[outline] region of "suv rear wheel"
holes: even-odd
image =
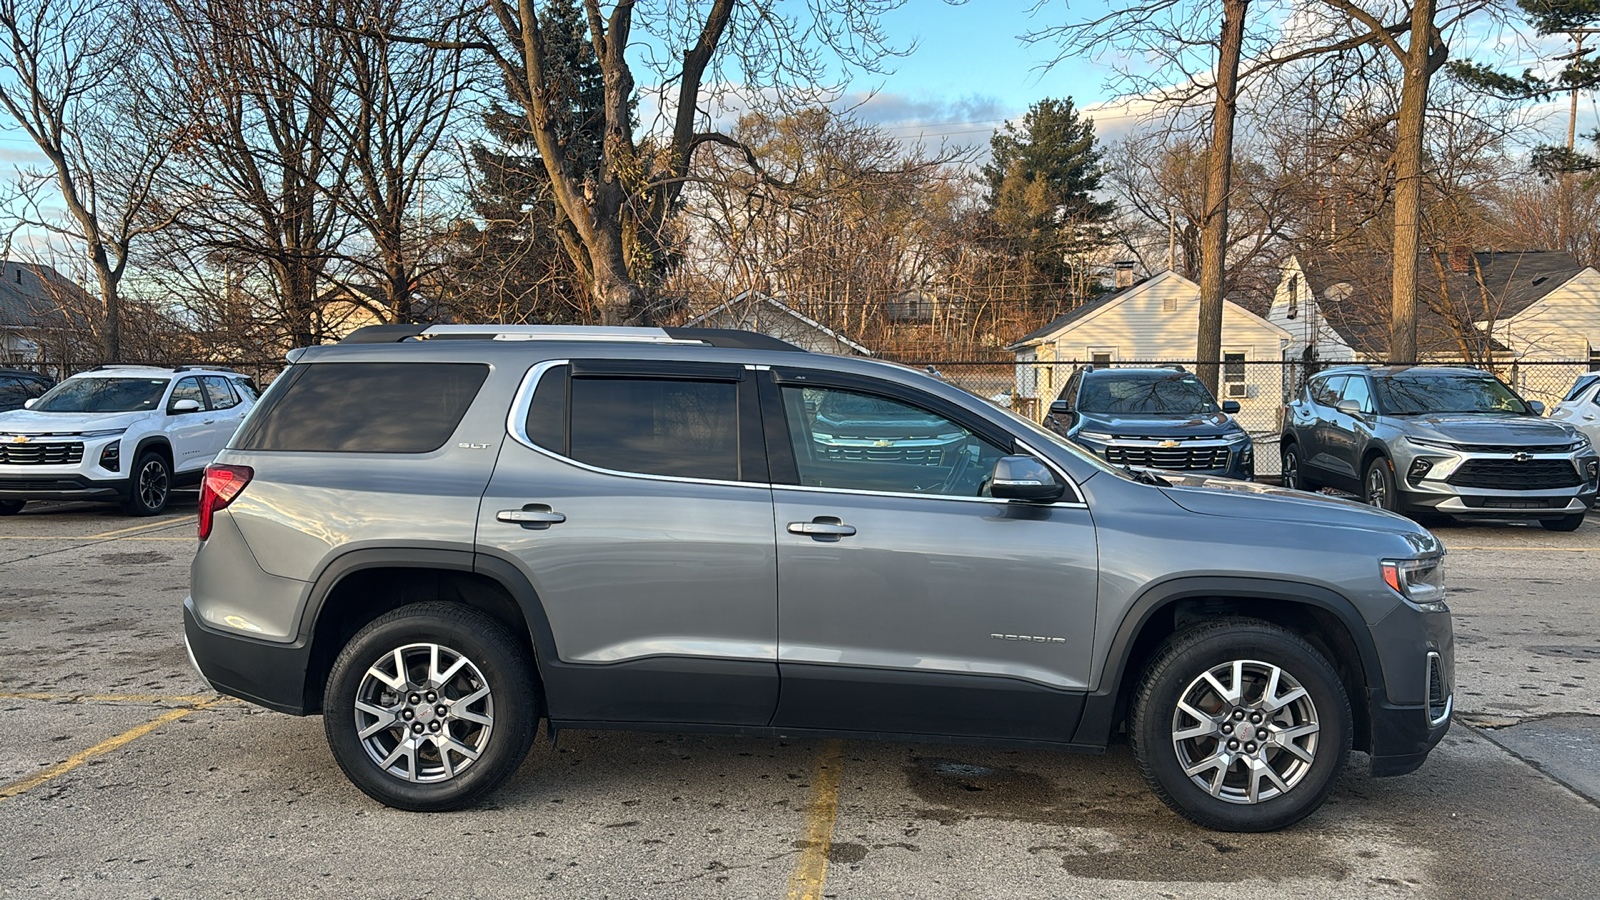
[[[1218,620],[1172,636],[1158,652],[1138,688],[1129,734],[1139,766],[1152,790],[1173,810],[1201,826],[1224,831],[1261,832],[1282,828],[1312,814],[1329,795],[1352,744],[1350,700],[1333,669],[1311,645],[1293,633],[1264,621],[1238,618]]]
[[[440,811],[464,807],[501,784],[517,769],[531,745],[539,715],[533,679],[519,646],[502,625],[479,611],[453,604],[431,602],[408,605],[379,617],[356,634],[338,656],[326,686],[323,709],[326,737],[339,766],[359,789],[387,806],[413,811]]]
[[[1282,474],[1284,486],[1297,490],[1314,492],[1320,489],[1305,473],[1300,451],[1297,444],[1289,444],[1282,449]]]

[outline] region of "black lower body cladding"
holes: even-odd
[[[221,633],[206,628],[195,616],[191,601],[186,601],[183,609],[185,636],[191,654],[202,675],[216,691],[248,701],[276,711],[297,715],[305,715],[319,711],[308,704],[305,694],[305,684],[311,650],[305,642],[279,643],[256,640],[238,635]]]

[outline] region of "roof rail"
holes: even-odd
[[[698,344],[724,348],[774,350],[805,352],[801,347],[758,333],[730,329],[587,326],[503,325],[432,325],[395,324],[368,326],[356,330],[341,340],[342,344],[392,343],[410,340],[452,340],[607,342],[661,344]]]

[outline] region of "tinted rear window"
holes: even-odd
[[[570,386],[569,454],[574,459],[609,470],[694,478],[735,481],[739,478],[737,383],[617,378],[574,378]]]
[[[326,452],[427,453],[441,448],[454,432],[490,371],[482,364],[384,363],[319,363],[298,367],[286,389],[239,440],[239,450]]]

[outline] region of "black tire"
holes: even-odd
[[[129,484],[129,496],[123,503],[123,511],[129,515],[143,517],[157,515],[165,510],[170,498],[173,478],[170,465],[164,456],[154,451],[147,451],[140,456],[131,472]]]
[[[1304,462],[1297,444],[1290,443],[1282,448],[1282,469],[1284,486],[1297,490],[1312,492],[1317,491],[1321,488],[1306,475],[1304,468]]]
[[[1370,461],[1363,474],[1362,491],[1361,497],[1363,502],[1375,507],[1399,513],[1399,496],[1391,468],[1391,462],[1387,457],[1379,456]]]
[[[1176,634],[1160,648],[1139,685],[1130,722],[1130,742],[1143,775],[1153,792],[1175,812],[1203,827],[1230,832],[1262,832],[1280,829],[1303,819],[1321,806],[1336,782],[1352,743],[1352,719],[1347,692],[1327,660],[1304,639],[1278,626],[1252,619],[1225,617]],[[1204,679],[1218,670],[1241,702],[1230,702]],[[1287,790],[1264,777],[1252,778],[1246,759],[1266,764]],[[1278,672],[1277,710],[1264,697],[1273,669]],[[1179,707],[1180,701],[1213,717],[1202,720]],[[1267,740],[1258,743],[1261,729],[1267,729]],[[1208,760],[1216,764],[1196,770]],[[1293,743],[1299,753],[1284,748]]]
[[[27,501],[25,500],[0,500],[0,516],[9,516],[19,514],[24,507]]]
[[[1540,525],[1549,530],[1559,532],[1571,532],[1576,530],[1582,525],[1586,513],[1577,513],[1554,519],[1539,519]]]
[[[328,678],[323,701],[324,726],[330,748],[344,773],[361,791],[387,806],[412,811],[442,811],[465,807],[508,780],[528,753],[541,712],[529,658],[501,623],[478,611],[458,604],[428,602],[409,605],[381,616],[358,632],[341,651]],[[455,675],[439,683],[422,665],[432,658]],[[403,688],[383,676],[400,681],[396,653],[408,664]],[[446,739],[466,753],[440,747]]]

